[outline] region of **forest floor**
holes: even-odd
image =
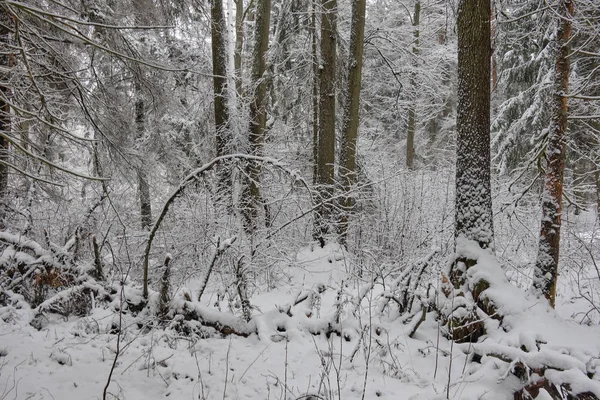
[[[314,335],[299,325],[297,330],[290,329],[283,335],[274,330],[270,338],[262,336],[210,338],[193,341],[172,331],[155,329],[145,333],[125,318],[121,336],[109,333],[111,324],[115,321],[115,312],[105,308],[95,308],[88,318],[50,316],[40,331],[29,325],[33,315],[32,309],[12,310],[13,315],[4,322],[0,318],[0,399],[59,399],[64,400],[101,399],[115,360],[118,336],[120,349],[105,399],[139,400],[160,399],[344,399],[509,399],[521,384],[501,361],[478,364],[467,362],[466,345],[453,344],[444,338],[433,313],[429,314],[413,339],[408,337],[408,326],[393,318],[371,312],[377,307],[365,307],[359,318],[348,323],[353,333],[345,337]],[[292,301],[300,291],[320,283],[330,287],[323,294],[314,318],[328,318],[334,311],[338,288],[347,275],[343,254],[337,246],[328,246],[324,249],[306,249],[299,253],[296,265],[286,272],[290,283],[277,285],[276,289],[253,296],[250,302],[264,313]],[[551,336],[555,348],[600,356],[600,327],[581,326],[570,320],[574,311],[584,307],[574,293],[567,293],[563,287],[558,309],[564,320],[545,307],[537,311],[527,325],[539,335]],[[375,288],[362,302],[375,303],[380,289]],[[529,334],[527,328],[518,333],[525,342]]]

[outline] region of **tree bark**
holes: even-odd
[[[347,98],[343,121],[343,138],[340,155],[340,170],[342,190],[346,194],[341,201],[342,215],[341,213],[338,230],[341,242],[345,244],[347,234],[349,213],[354,209],[355,202],[354,197],[348,193],[357,182],[357,141],[359,122],[359,116],[360,94],[362,78],[362,72],[366,0],[354,0],[352,7],[352,17],[350,43],[349,76]]]
[[[315,213],[315,224],[314,235],[324,244],[323,236],[327,233],[332,210],[331,204],[325,202],[333,196],[335,151],[335,108],[336,97],[335,93],[336,73],[336,40],[337,30],[336,26],[337,0],[321,0],[321,10],[322,10],[320,47],[321,59],[319,78],[319,110],[317,171],[316,183],[320,196],[320,201],[324,203]]]
[[[490,0],[461,0],[458,9],[458,89],[457,124],[456,200],[456,211],[455,215],[456,237],[463,236],[467,239],[474,240],[483,248],[493,247],[493,226],[490,175],[490,25],[489,15]]]
[[[456,173],[455,228],[456,241],[471,240],[477,242],[481,248],[493,248],[493,223],[490,175],[490,24],[489,16],[490,0],[460,0],[458,7],[458,88]],[[454,290],[444,291],[446,296],[465,297],[465,292],[470,291],[475,306],[488,315],[494,314],[492,309],[479,299],[479,294],[490,285],[483,279],[477,282],[476,287],[467,286],[467,269],[478,263],[464,254],[458,254],[456,261],[452,265],[449,278]],[[453,309],[447,322],[451,338],[458,341],[475,341],[486,332],[477,313],[467,308],[455,314]],[[463,299],[455,303],[460,307],[470,300]]]
[[[216,157],[223,156],[229,152],[228,146],[230,142],[229,117],[229,109],[227,99],[227,59],[226,24],[223,12],[223,5],[222,0],[213,0],[211,3],[211,30],[212,48],[213,86],[214,106]],[[231,203],[232,194],[231,189],[232,185],[231,170],[229,164],[221,164],[217,170],[217,190],[216,203],[221,204],[224,202]]]
[[[236,13],[235,16],[235,31],[236,37],[234,55],[234,64],[236,88],[236,92],[238,97],[242,97],[242,61],[243,39],[244,30],[243,29],[244,13],[243,0],[235,0]]]
[[[249,136],[250,154],[256,156],[262,156],[265,138],[267,112],[266,111],[266,95],[267,83],[265,78],[266,64],[266,54],[269,46],[270,12],[271,4],[270,0],[258,0],[256,9],[255,32],[255,40],[253,52],[253,61],[251,77],[252,83],[255,87],[253,96],[250,106],[250,129]],[[247,233],[253,233],[258,227],[259,204],[263,203],[260,188],[262,164],[254,161],[249,161],[246,166],[246,179],[244,190],[242,213],[244,218],[244,225]],[[270,219],[267,214],[266,219]]]
[[[421,7],[420,0],[415,1],[413,17],[413,31],[414,39],[412,51],[414,56],[413,59],[413,72],[411,72],[410,82],[413,93],[412,103],[409,108],[408,113],[407,135],[406,154],[406,165],[407,169],[412,170],[414,166],[414,160],[415,154],[414,143],[416,127],[416,118],[415,103],[417,99],[417,89],[416,74],[415,70],[418,69],[419,42],[420,30],[419,32],[420,14],[420,9]]]
[[[138,195],[140,203],[140,209],[141,225],[142,229],[148,231],[152,224],[152,216],[150,190],[146,169],[148,164],[144,161],[144,157],[140,154],[140,164],[136,169],[138,188]],[[136,137],[136,146],[139,151],[139,142],[143,141],[145,133],[145,124],[146,120],[144,99],[140,83],[136,80],[135,85],[135,94],[136,98],[135,105],[135,115]]]
[[[557,12],[560,17],[557,21],[556,48],[556,54],[552,119],[549,129],[548,144],[546,150],[546,169],[542,201],[542,216],[538,252],[534,273],[533,288],[544,296],[549,302],[551,306],[555,307],[556,288],[557,284],[562,206],[563,184],[565,157],[565,135],[567,131],[567,125],[568,109],[567,96],[569,85],[570,63],[569,59],[570,47],[569,43],[572,29],[571,20],[574,10],[574,4],[572,0],[561,0]]]

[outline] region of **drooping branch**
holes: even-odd
[[[258,163],[269,164],[282,170],[297,179],[296,173],[285,168],[283,164],[272,158],[255,156],[244,154],[231,154],[217,157],[193,171],[183,179],[179,185],[166,201],[156,221],[149,232],[147,242],[144,253],[143,268],[143,297],[148,299],[148,278],[149,258],[152,244],[156,234],[174,201],[183,194],[184,190],[192,183],[201,179],[207,171],[209,171],[217,165],[222,162],[234,159],[258,162]]]

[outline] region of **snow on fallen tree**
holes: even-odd
[[[448,323],[446,334],[450,337],[456,337],[450,332],[454,329],[460,329],[469,334],[475,325],[482,333],[477,343],[460,343],[457,347],[468,355],[473,362],[482,364],[481,368],[474,368],[473,374],[475,379],[481,374],[489,374],[489,368],[482,367],[487,364],[500,365],[498,380],[502,380],[509,374],[517,375],[523,387],[515,392],[515,399],[535,398],[542,388],[554,398],[563,398],[600,399],[600,376],[597,372],[597,361],[600,354],[600,328],[581,325],[561,318],[545,299],[522,291],[509,282],[493,254],[487,250],[482,250],[475,242],[458,239],[457,244],[457,256],[475,261],[465,272],[464,286],[453,291],[460,291],[460,296],[453,296],[454,292],[446,286],[443,290],[448,297],[440,310],[445,321],[468,321],[469,327],[458,326]],[[477,315],[480,319],[464,318],[468,313]]]
[[[185,334],[191,334],[200,327],[211,328],[223,336],[235,335],[245,337],[256,334],[261,341],[279,341],[282,335],[293,335],[297,333],[308,333],[312,335],[324,335],[328,337],[332,334],[343,336],[347,340],[360,334],[361,330],[360,325],[354,317],[349,317],[343,320],[337,320],[336,313],[324,318],[312,318],[312,313],[307,312],[307,306],[296,300],[290,304],[254,316],[247,322],[243,319],[233,314],[219,311],[213,308],[204,306],[197,302],[187,300],[183,297],[179,297],[171,302],[171,308],[174,318],[171,327]]]
[[[47,312],[60,314],[66,316],[73,314],[84,317],[96,305],[96,301],[110,301],[109,289],[103,281],[102,263],[97,242],[92,234],[92,239],[95,251],[93,261],[75,262],[74,254],[69,252],[68,248],[73,247],[69,242],[64,247],[51,242],[48,232],[44,231],[45,244],[43,244],[24,235],[1,230],[0,241],[2,248],[0,255],[0,294],[9,293],[21,295],[24,301],[39,315]],[[11,305],[0,296],[0,305]]]
[[[79,284],[60,291],[37,306],[35,310],[39,313],[46,312],[52,312],[64,315],[75,314],[79,316],[86,316],[90,309],[94,308],[96,300],[111,299],[103,286],[91,279],[90,281],[84,281]]]
[[[43,247],[37,242],[22,235],[13,234],[5,231],[0,231],[0,241],[8,245],[0,256],[0,268],[8,262],[10,257],[19,263],[23,263],[26,265],[43,265],[50,268],[56,268],[60,269],[65,268],[65,263],[57,258],[56,253]]]
[[[48,234],[45,230],[46,247],[37,242],[23,235],[11,233],[7,231],[0,231],[0,244],[2,248],[0,255],[0,289],[13,291],[22,294],[26,300],[34,307],[46,300],[47,296],[59,291],[63,288],[69,287],[74,283],[79,272],[73,266],[72,260],[67,252],[50,242]]]

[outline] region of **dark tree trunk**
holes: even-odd
[[[7,72],[0,72],[0,167],[0,230],[5,230],[6,208],[8,200],[8,175],[9,149],[9,144],[7,139],[2,135],[8,135],[11,129],[10,124],[10,115],[9,108],[7,101],[9,94],[9,88],[1,83],[9,81]],[[0,43],[4,49],[0,53],[0,70],[8,71],[9,67],[9,58],[6,50],[8,47],[8,36],[9,32],[8,28],[10,19],[4,8],[0,8]]]
[[[549,129],[549,136],[546,151],[546,169],[542,201],[542,218],[537,259],[534,271],[533,287],[547,299],[553,308],[555,305],[556,287],[557,283],[560,239],[565,151],[565,136],[567,129],[568,106],[567,97],[569,86],[570,60],[569,62],[571,30],[571,20],[574,10],[574,4],[572,0],[562,0],[557,10],[560,17],[557,21],[555,74],[554,75],[554,90],[552,120]]]
[[[340,157],[340,170],[342,189],[345,194],[341,201],[342,212],[338,228],[341,242],[345,244],[347,232],[348,215],[354,207],[354,197],[348,193],[357,182],[357,141],[359,122],[359,116],[360,94],[362,78],[362,70],[364,43],[364,35],[366,0],[353,0],[350,45],[349,76],[346,106],[343,119],[343,138]]]
[[[316,182],[320,197],[319,201],[323,202],[331,198],[333,194],[335,151],[335,117],[336,95],[335,91],[336,75],[336,66],[337,0],[322,0],[321,5],[322,14],[321,25],[321,40],[320,45],[321,61],[319,79],[319,112],[317,174]],[[324,242],[323,235],[328,232],[332,208],[328,202],[317,209],[315,215],[315,237],[319,238],[322,244]]]
[[[483,249],[493,246],[493,226],[490,175],[490,60],[491,50],[490,41],[489,0],[461,0],[458,9],[458,85],[457,130],[456,193],[456,237],[461,237],[478,242]]]
[[[311,40],[311,52],[313,65],[312,108],[313,116],[312,120],[313,146],[312,152],[313,160],[313,185],[316,186],[317,178],[318,154],[319,122],[319,99],[318,95],[319,85],[319,67],[318,46],[317,44],[318,40],[316,20],[316,0],[311,0],[311,20],[310,24],[312,33]]]
[[[457,243],[466,240],[474,241],[482,248],[491,248],[493,244],[493,228],[490,174],[490,24],[489,16],[490,0],[460,0],[458,8],[458,87],[456,189],[455,232]],[[473,286],[466,286],[467,269],[476,264],[475,260],[469,259],[468,255],[459,254],[450,271],[450,282],[455,289],[445,293],[458,297],[465,297],[466,291],[470,291],[475,305],[484,313],[490,315],[494,312],[478,295],[490,285],[482,279]],[[452,314],[447,322],[451,338],[458,341],[475,341],[486,332],[478,314],[475,310],[466,309]],[[469,300],[456,301],[457,307],[463,307]]]
[[[229,124],[229,111],[227,99],[227,59],[226,24],[223,13],[223,7],[222,0],[211,1],[211,25],[213,80],[214,106],[215,130],[216,156],[221,156],[229,153],[230,136]],[[226,162],[218,167],[217,172],[217,204],[221,204],[225,202],[229,205],[231,202],[232,191],[231,193],[232,181],[230,167]]]
[[[243,39],[244,32],[243,28],[244,14],[243,0],[235,0],[236,13],[235,14],[235,31],[236,35],[234,55],[234,64],[235,76],[236,92],[239,97],[243,96],[242,95],[242,61]]]
[[[416,110],[417,92],[416,71],[411,72],[410,82],[413,93],[412,103],[409,108],[408,113],[407,135],[406,154],[406,166],[408,170],[413,169],[414,165],[415,152],[414,145],[416,126]],[[419,32],[420,16],[420,11],[421,7],[420,0],[415,1],[413,17],[413,25],[414,29],[413,33],[414,37],[414,41],[412,50],[414,55],[413,60],[413,69],[418,70],[419,41],[420,31]]]
[[[266,106],[267,83],[265,78],[266,64],[266,54],[269,46],[270,12],[271,5],[270,0],[257,0],[255,27],[255,40],[253,52],[252,83],[255,87],[250,107],[250,130],[249,134],[250,154],[262,157],[265,138],[267,111]],[[242,199],[244,223],[246,231],[250,234],[258,228],[259,206],[263,203],[260,189],[261,175],[261,163],[249,161],[246,167],[246,181],[244,187],[244,194]],[[269,217],[267,212],[266,218],[268,223]]]
[[[138,195],[140,203],[141,226],[143,230],[150,230],[152,222],[152,216],[150,190],[146,168],[147,168],[147,164],[144,160],[144,156],[140,156],[140,164],[137,168]],[[145,112],[145,104],[142,91],[139,82],[135,82],[135,94],[136,94],[135,109],[136,142],[141,142],[144,138],[146,117]],[[139,148],[139,144],[135,147]]]

